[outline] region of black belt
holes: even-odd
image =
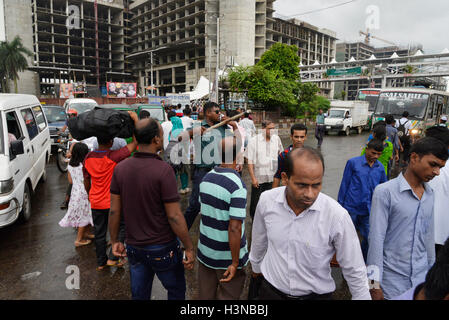
[[[333,293],[320,294],[312,293],[308,295],[302,296],[292,296],[284,293],[276,288],[272,285],[264,278],[262,280],[268,287],[285,300],[332,300]]]

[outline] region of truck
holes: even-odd
[[[358,134],[362,132],[368,121],[368,113],[369,103],[365,101],[347,101],[333,100],[331,103],[331,107],[328,112],[328,116],[325,119],[325,133],[333,132],[344,133],[348,136],[351,130],[357,130]]]

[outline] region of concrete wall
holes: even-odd
[[[32,17],[31,0],[8,0],[4,2],[5,23],[6,31],[6,41],[12,41],[18,34],[21,38],[24,46],[32,52],[34,51],[33,46]],[[18,93],[39,95],[39,78],[37,73],[29,71],[26,71],[19,74],[18,89]],[[33,66],[34,57],[32,56],[27,58],[28,64],[29,66]],[[10,91],[14,93],[14,84],[11,80],[9,84]]]
[[[220,68],[223,68],[226,62],[226,57],[234,56],[235,62],[239,65],[253,65],[255,58],[255,27],[256,7],[255,0],[228,0],[219,2],[219,11],[221,16],[220,25],[220,45],[221,49],[220,56]]]

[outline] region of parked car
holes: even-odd
[[[58,144],[59,137],[58,132],[66,125],[67,119],[67,114],[64,108],[60,106],[52,105],[43,105],[43,109],[48,122],[49,129],[50,135],[52,141],[51,148],[53,153],[56,151]]]
[[[325,132],[327,133],[333,131],[340,133],[350,134],[350,130],[354,129],[360,134],[363,130],[363,129],[367,124],[368,120],[368,109],[369,103],[364,101],[345,101],[335,100],[331,102],[331,107],[328,112],[328,117],[325,118]]]
[[[39,180],[46,181],[46,168],[51,152],[51,143],[48,122],[37,97],[32,95],[16,94],[0,94],[0,228],[14,223],[18,219],[24,222],[30,219],[31,213],[31,194],[36,190]]]
[[[161,123],[167,120],[166,114],[163,106],[162,105],[144,104],[134,104],[130,107],[135,110],[137,110],[136,111],[140,119],[140,113],[143,109],[149,112],[151,117],[158,120]]]
[[[72,99],[67,99],[64,104],[64,108],[66,112],[71,109],[75,110],[80,114],[91,110],[95,108],[98,104],[95,100],[86,98],[74,98]]]

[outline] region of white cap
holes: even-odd
[[[447,117],[446,116],[442,116],[441,119],[441,120],[446,121],[447,121]]]

